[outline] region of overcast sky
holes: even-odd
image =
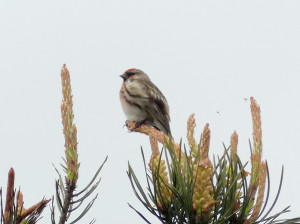
[[[299,176],[300,136],[300,0],[280,1],[170,1],[119,0],[109,1],[56,0],[46,1],[35,0],[19,1],[8,1],[0,0],[0,147],[1,152],[0,185],[6,190],[7,172],[12,166],[16,173],[16,187],[21,186],[24,195],[25,207],[29,207],[44,197],[49,198],[55,193],[54,180],[58,177],[51,163],[58,167],[64,155],[64,141],[60,114],[61,92],[60,69],[65,62],[70,71],[74,100],[75,121],[78,131],[80,171],[78,189],[82,188],[91,178],[108,154],[108,160],[101,173],[102,181],[98,189],[99,198],[81,223],[86,223],[95,217],[98,223],[142,223],[141,218],[127,206],[128,201],[154,223],[160,223],[146,211],[135,197],[126,174],[128,160],[146,188],[140,149],[142,145],[148,161],[151,155],[148,138],[144,135],[129,132],[123,127],[125,119],[119,100],[119,91],[122,81],[119,76],[127,69],[135,67],[144,70],[164,94],[169,103],[171,116],[171,130],[177,142],[182,138],[186,142],[186,122],[190,113],[195,113],[198,137],[206,123],[210,123],[211,133],[210,155],[221,155],[223,151],[222,142],[229,147],[230,137],[235,129],[239,135],[238,153],[244,163],[250,159],[248,140],[252,137],[250,102],[243,99],[253,96],[262,107],[263,159],[267,159],[271,176],[271,203],[276,193],[280,178],[281,166],[285,169],[282,191],[274,213],[290,205],[292,212],[281,217],[290,218],[300,215],[300,180]],[[38,223],[49,223],[51,217],[47,207],[43,219]]]

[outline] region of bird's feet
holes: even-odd
[[[143,120],[138,122],[137,123],[136,121],[135,128],[140,128],[142,124],[145,124],[146,119]]]
[[[132,121],[127,121],[129,120],[126,121],[124,126],[126,126],[130,132],[135,131],[133,130],[141,128],[142,125],[145,125],[145,120],[139,121],[140,122]]]

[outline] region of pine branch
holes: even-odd
[[[68,220],[71,215],[71,213],[80,207],[84,201],[86,199],[92,194],[97,187],[101,180],[96,181],[99,173],[107,159],[107,157],[98,170],[90,182],[82,190],[75,194],[74,192],[77,187],[76,184],[78,179],[79,167],[77,147],[77,128],[73,122],[74,118],[73,109],[72,92],[70,79],[70,75],[66,65],[63,65],[61,72],[63,98],[61,106],[61,112],[63,128],[63,131],[65,139],[65,154],[66,158],[63,158],[65,165],[61,165],[66,173],[65,183],[63,183],[62,177],[56,168],[55,169],[59,176],[59,180],[57,180],[55,185],[56,189],[56,198],[58,209],[60,213],[59,224],[64,224]],[[71,224],[78,222],[89,210],[92,206],[97,197],[98,193],[87,205],[82,212],[74,221],[70,222]],[[55,224],[55,210],[54,205],[52,202],[51,213],[51,218],[52,224]],[[93,223],[96,221],[94,219],[89,223]]]
[[[76,188],[75,183],[69,183],[71,184],[67,184],[67,188],[66,190],[64,203],[62,208],[62,212],[60,218],[59,224],[64,224],[67,220],[68,211],[71,203],[71,201],[73,197],[73,193],[75,189]]]
[[[14,183],[15,173],[12,167],[9,171],[8,178],[8,182],[6,200],[5,210],[3,213],[2,194],[2,189],[0,189],[1,205],[1,218],[0,223],[3,224],[3,223],[8,224],[18,224],[22,223],[27,224],[34,224],[38,221],[41,214],[43,210],[46,206],[50,200],[46,200],[44,198],[43,200],[27,209],[26,210],[23,206],[24,202],[23,201],[23,195],[22,193],[19,189],[16,195],[16,191],[14,188]]]
[[[269,198],[270,184],[269,170],[266,161],[262,161],[262,136],[260,108],[252,96],[251,98],[251,106],[253,130],[253,149],[250,143],[251,153],[251,177],[246,170],[247,162],[243,165],[237,154],[238,136],[236,132],[232,134],[229,147],[224,146],[224,154],[212,163],[208,155],[210,142],[210,130],[208,124],[204,127],[199,144],[194,137],[194,130],[196,126],[194,115],[190,116],[187,123],[187,135],[189,151],[186,150],[185,146],[177,143],[155,128],[144,125],[137,126],[135,122],[126,121],[126,125],[129,131],[139,132],[149,136],[152,154],[149,164],[150,169],[146,169],[146,165],[143,150],[142,155],[144,163],[147,183],[147,193],[142,187],[132,168],[129,163],[127,173],[136,196],[149,212],[158,218],[162,223],[187,224],[240,224],[263,223],[267,224],[276,223],[294,223],[300,221],[300,217],[287,220],[276,220],[280,215],[289,211],[288,207],[273,215],[269,215],[276,203],[282,186],[282,173],[278,191],[271,208],[264,214],[265,208]],[[148,219],[131,205],[129,206],[148,224]],[[163,144],[163,150],[159,152],[159,143]]]
[[[13,212],[14,196],[14,181],[15,175],[14,170],[12,167],[9,171],[8,176],[8,180],[6,196],[6,202],[4,216],[4,222],[6,223],[10,223],[11,219],[11,216]]]

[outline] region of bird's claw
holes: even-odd
[[[140,128],[143,123],[144,125],[145,120],[141,121],[135,123],[135,128]]]

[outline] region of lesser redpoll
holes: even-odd
[[[166,99],[159,89],[152,83],[147,74],[140,70],[136,69],[129,69],[124,72],[121,76],[123,79],[123,83],[120,90],[120,99],[123,110],[128,120],[137,122],[137,125],[145,124],[156,128],[163,132],[167,135],[171,135],[170,127],[169,124],[170,120],[169,111],[169,107]]]

